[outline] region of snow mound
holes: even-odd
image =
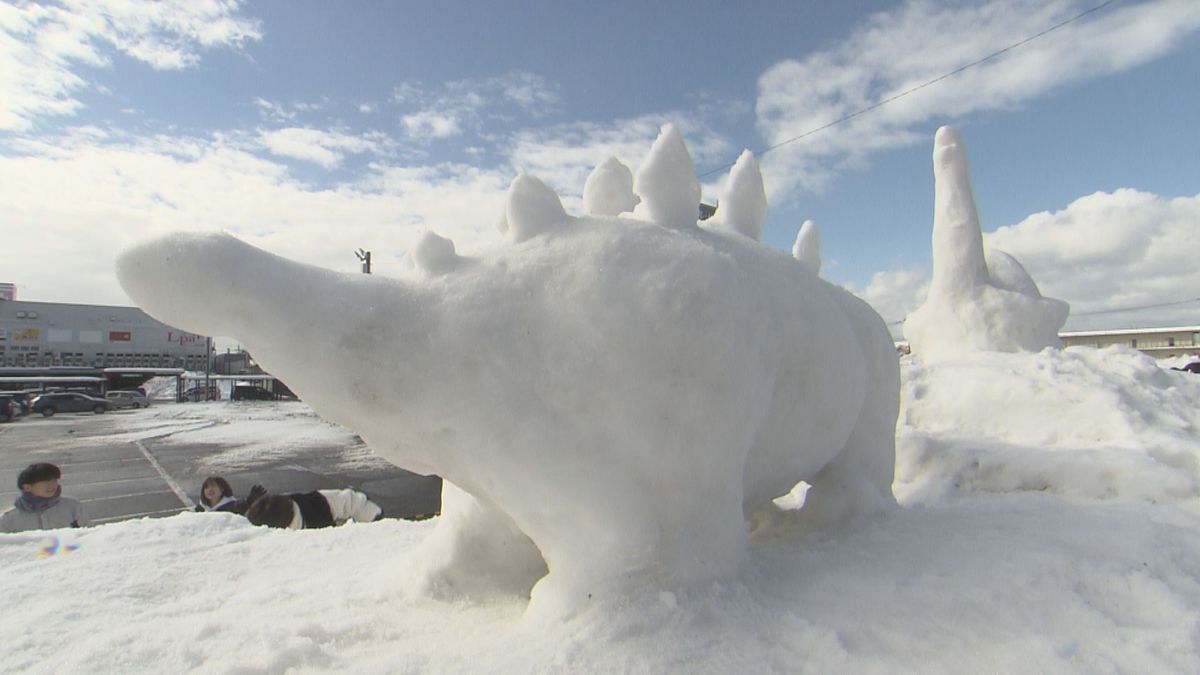
[[[619,608],[597,602],[571,621],[533,626],[519,620],[527,602],[521,596],[500,596],[485,604],[439,603],[406,592],[403,578],[435,525],[391,520],[319,530],[286,531],[255,528],[236,515],[183,513],[167,519],[130,521],[82,530],[0,535],[0,565],[4,570],[6,602],[22,610],[0,613],[6,671],[26,673],[99,672],[142,673],[183,672],[413,672],[590,673],[637,672],[963,673],[986,667],[1001,672],[1196,672],[1200,667],[1194,632],[1200,617],[1200,589],[1194,563],[1200,556],[1200,516],[1180,511],[1147,512],[1115,505],[1071,506],[1046,496],[1013,495],[976,502],[918,508],[821,537],[788,521],[752,536],[749,568],[737,578],[690,593],[660,591],[630,598]]]
[[[910,357],[903,360],[902,406],[898,426],[896,493],[904,501],[921,501],[970,492],[1046,491],[1075,498],[1168,503],[1200,497],[1200,377],[1169,370],[1142,353],[1117,347],[1100,350],[1074,346],[1066,350],[1048,349],[1036,354],[990,354],[985,358],[939,362],[930,366]]]
[[[449,258],[451,248],[427,236],[415,270],[401,279],[345,275],[284,260],[225,235],[171,235],[128,251],[118,261],[119,280],[132,297],[153,316],[187,329],[236,337],[321,415],[359,434],[373,450],[411,472],[440,475],[457,487],[446,492],[438,534],[423,547],[415,587],[443,596],[478,595],[481,589],[532,593],[531,613],[560,617],[596,603],[660,590],[681,591],[734,577],[746,559],[745,518],[805,480],[812,485],[803,512],[812,523],[832,524],[893,508],[894,431],[898,400],[898,362],[885,324],[868,305],[752,237],[766,209],[757,165],[748,154],[735,166],[725,229],[698,228],[699,190],[688,150],[677,130],[667,125],[636,174],[639,203],[632,217],[569,217],[556,194],[533,176],[519,175],[509,189],[501,243],[473,257]]]
[[[1069,305],[1059,300],[1042,297],[1034,281],[1015,259],[999,250],[985,254],[981,227],[971,188],[965,147],[957,132],[948,127],[941,127],[935,137],[933,157],[935,181],[935,208],[933,230],[933,274],[926,302],[906,318],[903,331],[915,354],[927,362],[981,351],[1004,352],[1033,351],[1062,345],[1057,336],[1068,315]]]

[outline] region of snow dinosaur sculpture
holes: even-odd
[[[1004,252],[994,249],[985,253],[980,222],[971,188],[965,145],[957,132],[949,127],[941,127],[935,134],[933,157],[935,184],[935,206],[933,229],[933,274],[926,302],[906,318],[903,331],[914,352],[927,362],[979,351],[1019,352],[1061,346],[1057,335],[1068,315],[1069,306],[1063,301],[1042,296],[1036,284],[1020,263]]]
[[[473,256],[459,255],[452,242],[427,232],[411,253],[416,267],[405,279],[343,274],[279,258],[223,234],[173,234],[122,253],[117,275],[130,296],[153,316],[191,331],[236,337],[324,417],[357,431],[377,453],[412,471],[440,474],[447,482],[440,521],[417,558],[422,589],[447,596],[531,593],[530,609],[562,616],[602,600],[648,589],[684,589],[734,575],[746,556],[745,516],[806,480],[813,484],[803,514],[820,523],[891,507],[899,367],[885,324],[869,306],[844,290],[819,279],[809,266],[754,240],[767,213],[758,165],[748,154],[738,162],[713,230],[697,226],[699,189],[687,146],[668,124],[631,185],[624,165],[607,161],[589,181],[587,217],[568,216],[554,191],[527,174],[512,181],[502,224],[504,241]]]

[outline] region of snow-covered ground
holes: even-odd
[[[545,625],[522,618],[527,600],[516,596],[478,603],[432,600],[412,592],[407,573],[413,549],[434,528],[431,522],[384,521],[309,532],[256,529],[237,516],[189,513],[51,534],[0,535],[0,559],[7,610],[0,615],[4,672],[617,672],[1200,672],[1200,376],[1172,371],[1135,351],[1074,349],[1036,354],[993,354],[929,366],[905,357],[895,490],[903,508],[891,515],[834,531],[811,532],[792,509],[754,523],[749,562],[735,581],[683,596],[657,592],[616,605],[602,602],[565,622]],[[218,435],[250,457],[309,435],[355,443],[350,433],[310,417],[301,406],[201,405],[175,407],[194,435]],[[147,417],[125,416],[128,435],[151,433]],[[172,405],[156,413],[157,424],[172,422]]]
[[[385,468],[393,466],[374,453],[350,430],[322,419],[305,403],[296,401],[233,403],[225,401],[177,404],[159,400],[147,409],[114,413],[98,417],[87,417],[87,425],[71,424],[77,421],[70,416],[60,416],[47,420],[31,417],[30,424],[14,427],[23,431],[33,424],[53,426],[46,429],[46,442],[56,449],[87,447],[103,443],[115,444],[153,439],[157,447],[212,445],[213,452],[197,458],[196,472],[233,473],[276,461],[317,459],[328,468],[338,470]],[[57,428],[68,424],[72,431],[66,436]],[[339,448],[336,454],[330,454],[330,448]]]

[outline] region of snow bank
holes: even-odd
[[[746,556],[745,516],[806,480],[813,485],[805,509],[812,521],[832,522],[893,507],[894,424],[898,401],[898,363],[885,324],[867,304],[817,277],[798,261],[755,240],[767,208],[758,165],[748,153],[732,169],[721,218],[711,230],[698,227],[699,190],[688,149],[674,127],[666,126],[637,173],[635,187],[641,201],[630,215],[569,218],[555,192],[533,176],[521,175],[510,186],[499,245],[462,257],[435,235],[425,235],[414,258],[418,268],[401,280],[345,275],[292,263],[223,235],[174,235],[129,251],[119,259],[119,278],[130,295],[152,315],[190,330],[236,337],[320,414],[362,435],[372,449],[410,471],[441,476],[462,490],[444,501],[442,527],[452,530],[429,542],[424,587],[452,594],[487,582],[506,590],[548,572],[532,591],[532,610],[569,615],[600,596],[607,599],[658,588],[680,590],[735,576]],[[479,548],[501,552],[486,568],[465,553]],[[610,212],[619,204],[598,196],[589,207]],[[625,184],[619,167],[607,166],[614,178],[595,178]],[[466,535],[491,541],[462,546]]]
[[[185,513],[168,519],[131,521],[80,531],[64,531],[55,555],[50,536],[0,535],[6,606],[0,620],[6,671],[30,673],[459,672],[662,672],[955,673],[968,672],[1196,672],[1200,667],[1193,629],[1200,617],[1200,591],[1194,561],[1200,557],[1200,516],[1182,511],[1162,511],[1147,519],[1146,507],[1064,505],[1051,496],[1010,496],[946,506],[916,508],[827,536],[813,534],[786,517],[752,535],[748,569],[728,582],[687,594],[658,592],[627,598],[623,606],[593,606],[569,621],[536,626],[521,621],[525,599],[501,596],[481,605],[431,601],[408,592],[406,573],[432,524],[388,521],[323,530],[284,531],[253,527],[235,515]]]
[[[1118,347],[1102,349],[1075,347],[1065,350],[1048,349],[1036,354],[989,354],[984,357],[926,364],[911,356],[903,361],[902,405],[898,427],[896,491],[902,501],[973,492],[1044,491],[1077,498],[1161,503],[1200,498],[1200,377],[1171,370],[1142,353]]]
[[[906,318],[903,331],[914,352],[927,362],[982,351],[1008,352],[1033,351],[1060,345],[1057,334],[1065,322],[1069,309],[1065,302],[1042,297],[1035,283],[1016,260],[1000,250],[984,252],[981,226],[971,189],[965,147],[957,132],[947,126],[937,131],[934,144],[935,206],[933,230],[933,273],[926,302]]]

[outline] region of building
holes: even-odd
[[[1200,326],[1175,327],[1064,332],[1059,335],[1063,342],[1064,347],[1077,346],[1086,346],[1100,348],[1115,345],[1119,345],[1136,349],[1156,358],[1164,358],[1185,355],[1200,355]]]
[[[208,369],[211,341],[208,337],[186,332],[157,321],[138,308],[129,307],[0,300],[0,370],[73,367],[79,369],[132,368],[179,368],[196,371]]]
[[[217,353],[213,356],[211,373],[225,375],[235,375],[246,374],[257,375],[266,374],[249,353],[240,349],[234,350],[227,350],[223,353]]]

